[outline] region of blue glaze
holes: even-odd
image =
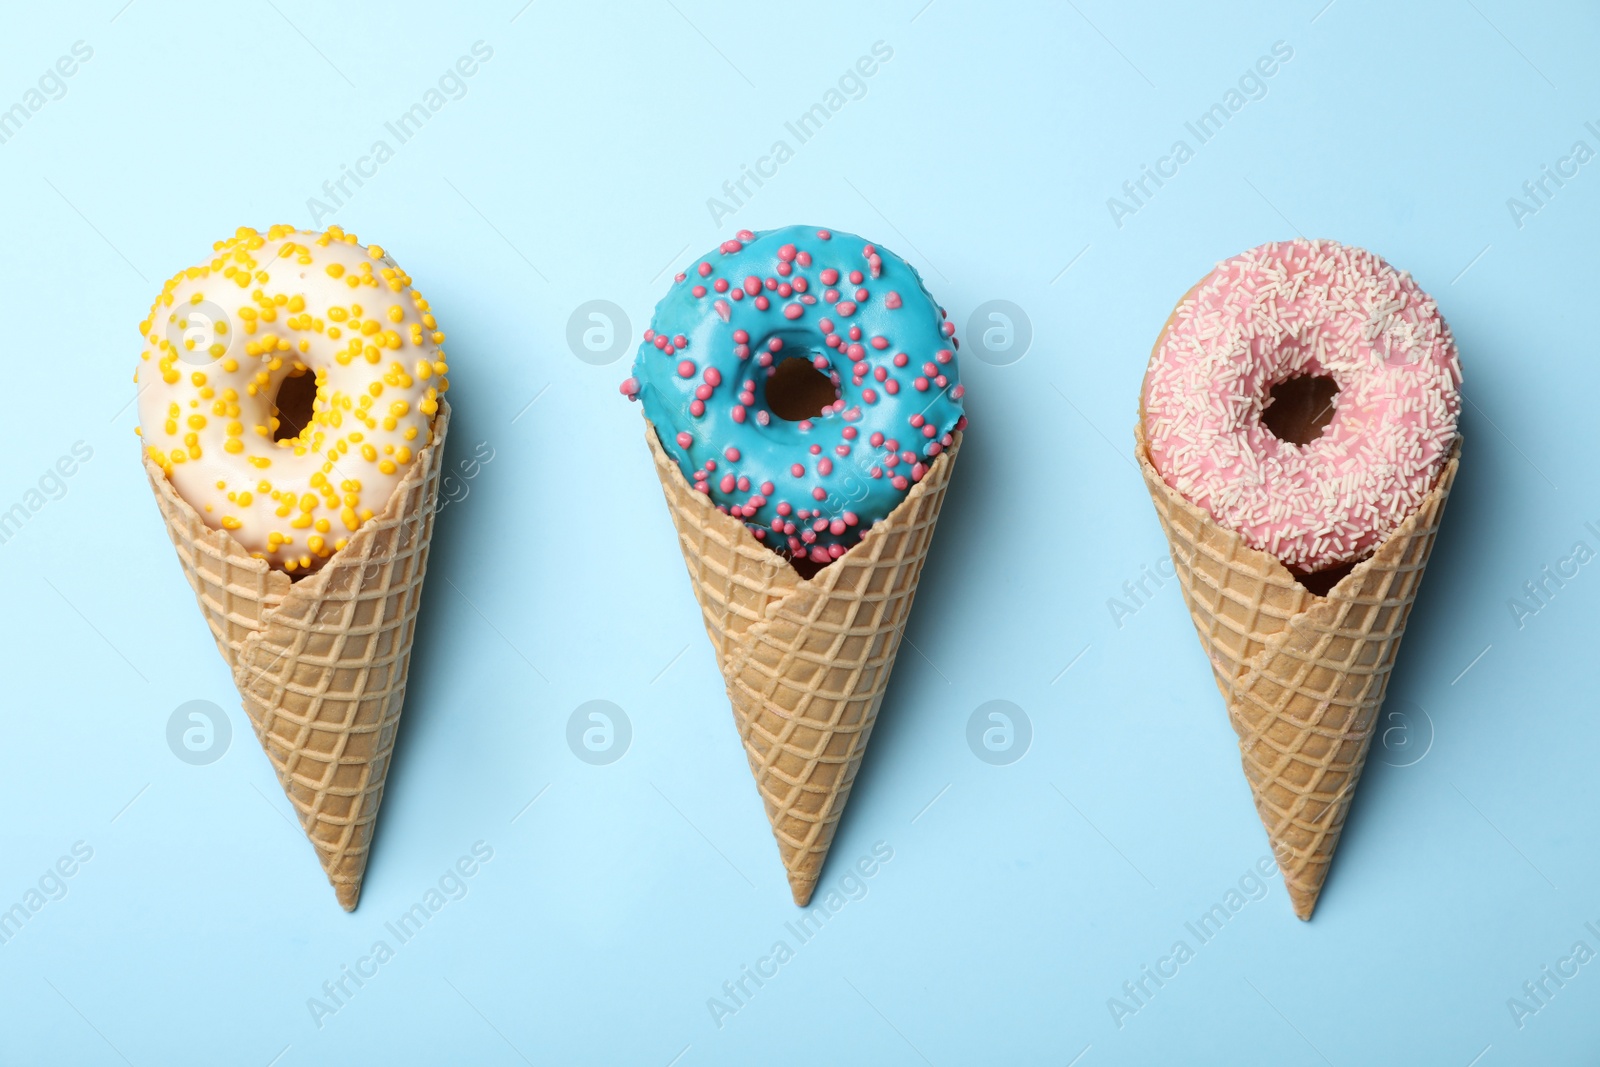
[[[658,305],[623,392],[641,401],[665,451],[720,509],[741,517],[757,537],[786,556],[804,555],[820,563],[835,559],[896,508],[964,421],[954,331],[912,267],[899,257],[852,234],[795,226],[752,234],[749,230],[695,261]],[[767,407],[767,380],[787,357],[804,357],[832,380],[838,399],[817,418],[786,422]],[[763,310],[744,287],[752,275],[768,306]],[[717,292],[717,280],[727,280],[727,292]]]

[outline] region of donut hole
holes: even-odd
[[[311,424],[317,388],[314,374],[307,371],[288,376],[282,381],[273,402],[275,416],[279,422],[273,432],[273,441],[281,441],[298,437],[304,427]]]
[[[1300,375],[1283,380],[1270,388],[1268,403],[1261,414],[1261,420],[1266,429],[1279,439],[1295,445],[1305,445],[1321,437],[1333,416],[1334,404],[1339,388],[1334,378],[1324,375]]]
[[[788,357],[777,364],[765,385],[765,398],[768,409],[778,418],[792,422],[817,418],[839,398],[839,392],[833,381],[814,366],[808,358]]]

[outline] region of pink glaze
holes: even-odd
[[[1453,338],[1434,301],[1412,279],[1369,252],[1328,241],[1301,240],[1263,245],[1220,264],[1179,306],[1149,365],[1143,389],[1144,424],[1152,463],[1170,487],[1255,547],[1303,574],[1361,559],[1419,507],[1447,460],[1458,431],[1461,372]],[[1338,384],[1332,415],[1321,436],[1302,446],[1279,439],[1261,422],[1272,386],[1294,377],[1326,375]]]

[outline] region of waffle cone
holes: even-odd
[[[431,444],[422,449],[380,515],[363,525],[319,571],[298,581],[252,557],[229,533],[208,527],[147,456],[144,464],[170,537],[219,650],[230,667],[248,717],[344,909],[356,908],[403,704],[416,617],[422,593],[449,417],[448,405],[440,403]]]
[[[1459,441],[1423,505],[1323,597],[1311,593],[1273,556],[1256,550],[1170,488],[1151,464],[1141,419],[1136,435],[1136,454],[1166,537],[1187,605],[1238,736],[1244,770],[1297,917],[1308,921],[1324,884],[1369,747],[1386,686],[1458,467]]]
[[[898,507],[841,558],[806,580],[782,557],[756,540],[741,521],[718,511],[703,493],[696,492],[661,448],[647,420],[647,436],[684,559],[725,684],[739,732],[777,843],[796,905],[805,906],[811,898],[862,759],[887,686],[960,443],[960,435]]]

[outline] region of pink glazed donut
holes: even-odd
[[[1455,342],[1434,301],[1409,277],[1370,252],[1329,241],[1300,240],[1263,245],[1221,263],[1179,303],[1152,354],[1142,393],[1143,423],[1152,464],[1170,487],[1249,543],[1302,575],[1357,561],[1388,537],[1422,502],[1448,459],[1457,435],[1461,374]],[[1301,378],[1332,379],[1331,415],[1318,436],[1311,418],[1286,439],[1274,432],[1274,388]]]

